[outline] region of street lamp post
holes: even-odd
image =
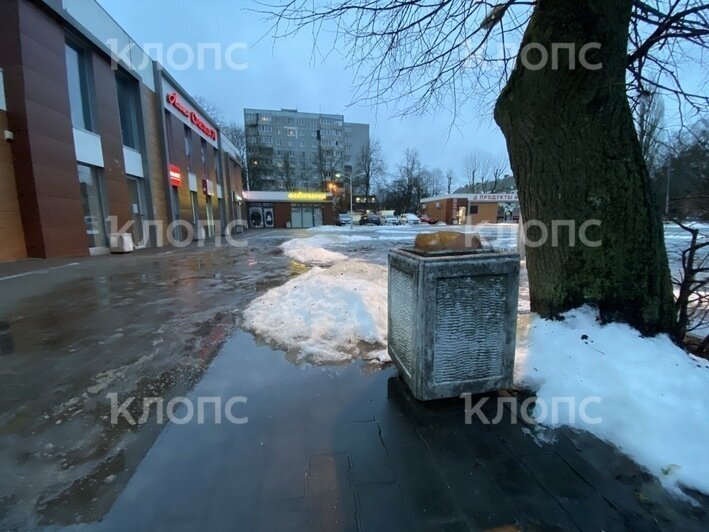
[[[349,175],[350,185],[350,215],[352,221],[353,207],[353,179],[356,177],[361,177],[367,174],[363,173],[365,172],[361,172],[357,174],[353,176],[354,175]],[[353,229],[353,223],[351,223],[351,229]]]
[[[347,175],[350,185],[350,218],[352,221],[353,209],[353,179],[367,175],[365,172],[361,172],[355,175],[350,175],[352,174]],[[336,178],[339,178],[343,175],[338,172],[335,175]],[[353,220],[350,226],[353,230]]]

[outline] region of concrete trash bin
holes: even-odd
[[[511,386],[513,378],[519,275],[519,254],[507,251],[475,250],[448,251],[424,253],[413,248],[402,248],[389,251],[388,304],[388,352],[414,396],[420,400],[458,397],[462,392],[483,393]]]

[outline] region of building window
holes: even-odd
[[[122,74],[117,72],[116,77],[120,119],[121,125],[123,145],[135,150],[139,150],[139,108],[137,86],[135,81]]]
[[[217,148],[213,148],[213,154],[215,167],[216,179],[217,185],[222,185],[222,181],[219,162],[219,154]]]
[[[206,140],[202,138],[200,141],[200,153],[201,161],[203,172],[203,176],[206,180],[208,178],[208,174],[206,160]]]
[[[470,205],[469,208],[469,214],[474,215],[474,214],[478,214],[478,205]]]
[[[70,106],[73,127],[90,131],[93,131],[90,100],[88,71],[86,57],[83,51],[67,43],[65,48]]]
[[[170,111],[164,110],[165,117],[164,115],[166,129],[167,143],[168,157],[172,162],[172,158],[175,154],[174,140],[173,133],[173,125]]]
[[[186,157],[188,164],[188,171],[193,171],[193,167],[191,150],[192,144],[192,132],[190,128],[186,125],[184,125],[184,137],[185,151]]]

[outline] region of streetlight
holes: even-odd
[[[350,186],[350,217],[352,221],[353,209],[353,179],[367,175],[365,172],[361,172],[353,176],[352,174],[348,175]],[[336,179],[337,178],[341,177],[342,173],[341,175],[339,172],[335,174]],[[351,223],[351,229],[353,229],[353,223]]]

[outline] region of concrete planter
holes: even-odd
[[[422,255],[410,248],[389,251],[388,306],[388,352],[416,399],[425,400],[459,396],[462,392],[481,393],[511,386],[513,377],[519,274],[519,255],[515,253],[486,251]]]

